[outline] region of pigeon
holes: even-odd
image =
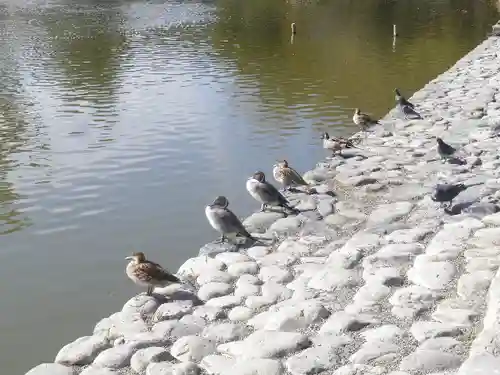
[[[288,201],[273,185],[266,181],[265,174],[259,170],[258,172],[254,173],[253,176],[248,179],[246,183],[246,188],[249,193],[253,198],[261,203],[261,211],[264,211],[267,205],[273,205],[282,207],[294,213],[300,213],[297,209],[291,207]]]
[[[406,120],[417,119],[423,119],[421,115],[414,109],[414,107],[408,105],[403,103],[404,98],[400,98],[397,102],[397,107],[403,116]]]
[[[413,109],[415,108],[414,104],[413,104],[406,99],[400,92],[396,87],[395,92],[395,100],[403,105],[410,107]]]
[[[126,268],[126,274],[132,281],[138,285],[147,287],[147,295],[151,295],[156,286],[161,286],[161,287],[176,283],[181,283],[181,280],[174,275],[165,270],[163,267],[156,263],[149,261],[142,252],[137,252],[126,258],[125,259],[130,261]]]
[[[448,144],[444,142],[441,138],[437,138],[436,140],[438,145],[437,149],[438,153],[442,159],[446,159],[451,157],[454,156],[455,152],[457,151],[455,148]]]
[[[457,197],[460,193],[469,187],[464,184],[437,184],[433,195],[431,199],[436,202],[444,203],[448,202],[449,203],[448,207],[451,207],[453,199]]]
[[[251,240],[256,241],[246,229],[236,215],[228,208],[229,202],[227,198],[223,196],[217,196],[211,205],[206,206],[205,211],[206,216],[211,226],[221,234],[220,242],[224,242],[225,240],[230,238],[234,239],[239,235]]]

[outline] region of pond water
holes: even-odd
[[[205,221],[204,206],[219,194],[227,195],[235,212],[243,218],[259,207],[244,190],[245,179],[258,168],[270,173],[274,160],[286,158],[296,169],[305,172],[324,156],[319,137],[324,129],[345,136],[356,130],[350,120],[354,106],[381,117],[393,106],[393,87],[400,87],[408,96],[443,71],[482,40],[498,17],[494,2],[473,0],[437,1],[346,0],[330,1],[265,0],[165,1],[0,0],[0,295],[0,368],[4,374],[21,374],[40,362],[52,361],[59,348],[77,337],[90,334],[95,322],[121,308],[122,304],[139,291],[124,275],[125,256],[137,249],[174,271],[186,258],[196,255],[200,246],[218,236]],[[393,44],[392,25],[397,23],[399,36]],[[298,33],[291,39],[290,23],[296,22]]]

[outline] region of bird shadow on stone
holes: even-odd
[[[473,205],[474,204],[473,200],[468,202],[464,202],[458,203],[450,207],[445,207],[444,210],[445,213],[451,216],[458,215],[462,213],[462,211]]]
[[[194,305],[201,305],[205,303],[200,299],[198,297],[195,293],[185,290],[180,290],[172,293],[168,295],[164,295],[159,293],[152,292],[152,296],[161,303],[165,303],[175,301],[192,301]]]
[[[448,158],[447,162],[448,164],[457,165],[464,165],[468,163],[464,160],[460,158],[456,157],[450,157],[452,158]]]

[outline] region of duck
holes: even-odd
[[[261,212],[265,211],[268,205],[278,206],[297,214],[299,211],[291,206],[287,199],[271,184],[266,179],[264,172],[260,171],[257,171],[246,181],[246,188],[250,195],[256,200],[261,203]]]
[[[367,114],[361,112],[359,108],[356,108],[354,112],[353,118],[353,122],[360,127],[361,130],[364,131],[368,130],[371,126],[376,124],[380,124],[381,123],[377,120],[373,119]]]
[[[147,296],[151,295],[155,287],[163,287],[172,284],[181,283],[180,279],[166,270],[158,264],[151,261],[147,260],[143,252],[136,252],[125,258],[125,259],[130,261],[126,267],[126,274],[132,281],[138,285],[147,287]]]
[[[279,162],[273,166],[273,176],[275,180],[283,186],[282,192],[288,190],[293,186],[307,186],[309,185],[297,171],[289,166],[287,159]]]
[[[340,137],[332,137],[326,132],[324,132],[321,137],[323,141],[323,148],[332,151],[334,155],[338,152],[339,155],[341,155],[343,149],[352,148],[358,148],[354,144],[352,140]]]
[[[242,236],[249,240],[256,241],[254,237],[248,232],[242,223],[234,213],[228,208],[229,204],[229,200],[224,196],[217,196],[214,200],[212,204],[206,206],[205,213],[208,221],[213,228],[221,234],[220,242],[223,242],[227,239],[236,239],[237,235]]]

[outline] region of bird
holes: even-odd
[[[353,122],[360,127],[362,131],[366,131],[369,127],[376,124],[380,124],[381,123],[377,120],[373,119],[367,114],[361,112],[359,108],[356,108],[354,112],[353,118]]]
[[[261,171],[257,171],[247,180],[246,184],[246,188],[249,193],[253,198],[261,203],[261,207],[260,212],[264,211],[267,205],[272,205],[279,206],[290,211],[294,213],[300,213],[297,209],[291,207],[288,201],[273,185],[266,181],[265,174]]]
[[[324,132],[321,137],[323,141],[323,148],[332,151],[335,156],[336,152],[341,155],[343,149],[350,148],[357,148],[352,141],[353,140],[342,138],[332,137],[326,132]]]
[[[431,199],[436,202],[440,202],[442,206],[442,204],[447,202],[449,203],[448,208],[450,208],[452,204],[453,199],[457,197],[460,193],[469,187],[464,184],[437,184],[433,195]]]
[[[406,104],[404,104],[404,98],[400,98],[396,103],[397,107],[403,116],[406,120],[419,119],[423,119],[421,115],[411,106]]]
[[[438,145],[437,148],[438,153],[442,159],[446,159],[452,157],[455,153],[457,150],[449,144],[445,143],[442,139],[438,137],[436,140]]]
[[[228,208],[229,202],[225,196],[217,196],[212,204],[206,206],[205,211],[207,219],[211,226],[221,234],[220,242],[224,242],[225,240],[230,238],[234,239],[239,235],[251,240],[256,241],[246,229],[236,215]]]
[[[283,186],[283,191],[287,190],[293,186],[309,186],[309,185],[296,170],[289,166],[287,159],[279,162],[273,166],[273,176],[275,180]]]
[[[399,102],[404,105],[407,106],[411,107],[413,109],[415,108],[414,104],[408,101],[401,93],[398,88],[395,88],[395,98],[396,102]]]
[[[142,286],[147,286],[147,295],[151,295],[155,286],[161,286],[161,287],[176,283],[181,283],[181,280],[174,275],[170,273],[158,264],[147,260],[143,252],[136,252],[124,259],[130,260],[126,268],[126,274],[135,284]]]

